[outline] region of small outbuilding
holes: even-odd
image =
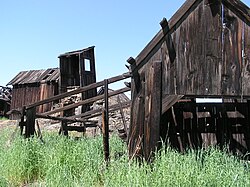
[[[148,160],[153,152],[160,147],[162,141],[167,143],[181,151],[190,148],[197,148],[205,146],[214,145],[222,147],[227,145],[230,150],[235,153],[245,154],[250,151],[250,63],[250,9],[239,0],[187,0],[169,21],[163,19],[160,24],[162,28],[135,59],[131,58],[127,61],[131,64],[132,78],[132,97],[131,120],[129,136],[129,153],[131,157],[138,156]],[[198,102],[198,98],[210,98],[212,103]]]
[[[38,70],[22,71],[15,76],[7,85],[12,85],[13,88],[12,93],[12,97],[10,109],[21,109],[22,107],[41,100],[51,97],[58,94],[59,79],[60,73],[60,72],[58,68],[48,68],[50,69],[42,70]],[[52,105],[51,103],[40,106],[41,107],[37,108],[39,114],[40,113],[46,112],[50,110]]]
[[[59,56],[60,71],[59,92],[62,93],[66,92],[71,91],[80,87],[86,86],[88,85],[96,82],[95,56],[94,51],[94,46],[92,46],[87,48],[75,51],[67,52]],[[82,99],[82,100],[93,97],[97,95],[97,89],[95,88],[90,90],[79,95],[78,97]],[[79,108],[81,108],[81,112],[85,112],[85,111],[89,110],[90,105],[85,105]]]

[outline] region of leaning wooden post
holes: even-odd
[[[102,126],[103,136],[103,140],[104,152],[105,160],[108,164],[109,158],[109,127],[109,122],[108,101],[108,80],[105,79],[104,82],[104,109],[102,113]]]
[[[30,138],[28,137],[34,136],[35,132],[35,125],[36,111],[36,107],[31,107],[33,108],[28,108],[26,112],[26,121],[25,134],[25,138]]]

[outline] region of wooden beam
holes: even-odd
[[[71,117],[58,117],[46,115],[38,114],[36,114],[36,117],[39,118],[49,119],[61,121],[70,122],[83,122],[81,123],[89,122],[93,122],[85,119],[78,119]]]
[[[95,97],[94,97],[81,101],[80,102],[68,105],[61,108],[55,109],[56,110],[46,112],[41,114],[42,115],[49,115],[60,112],[66,110],[78,107],[78,106],[90,103],[104,98],[104,95],[100,95]],[[131,89],[126,87],[112,92],[109,94],[109,97],[122,93],[129,91],[131,91],[129,90]]]
[[[19,122],[20,130],[20,134],[23,135],[23,130],[25,125],[26,127],[25,121],[24,120],[26,111],[26,107],[25,106],[22,108],[21,117],[21,121]]]
[[[91,89],[103,86],[104,85],[104,81],[102,81],[88,85],[84,87],[82,87],[72,91],[63,93],[49,98],[47,99],[42,100],[27,106],[27,109],[34,107],[51,102],[57,100],[62,99],[69,96],[84,92]],[[130,73],[128,72],[121,75],[120,75],[107,79],[109,83],[113,83],[127,78],[131,77]]]
[[[132,57],[130,57],[127,61],[130,65],[134,65],[136,62],[134,58]]]
[[[66,117],[66,119],[70,118],[74,118],[72,119],[77,118],[88,119],[94,117],[102,115],[102,112],[103,108],[99,108],[99,109],[88,111],[84,113],[77,115],[75,115],[70,117]],[[109,108],[109,112],[115,111],[120,109],[120,105],[118,104],[114,104],[116,105],[111,105]],[[122,109],[125,108],[130,107],[131,103],[131,101],[129,101],[121,103],[121,107]]]
[[[233,12],[242,19],[246,22],[247,22],[248,25],[250,25],[250,11],[249,7],[242,2],[238,0],[222,0],[222,3]]]

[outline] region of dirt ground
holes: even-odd
[[[17,120],[0,120],[0,130],[4,129],[5,128],[15,128],[18,122]]]

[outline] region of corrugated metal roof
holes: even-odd
[[[46,82],[56,81],[58,80],[60,75],[60,71],[59,68],[48,68],[50,69],[42,70],[38,70],[22,71],[15,76],[7,85],[15,85],[20,84],[18,85],[24,84],[39,83],[43,81]]]
[[[74,55],[78,55],[84,52],[94,48],[96,46],[93,46],[83,49],[70,52],[67,52],[58,56],[58,58],[62,57]]]

